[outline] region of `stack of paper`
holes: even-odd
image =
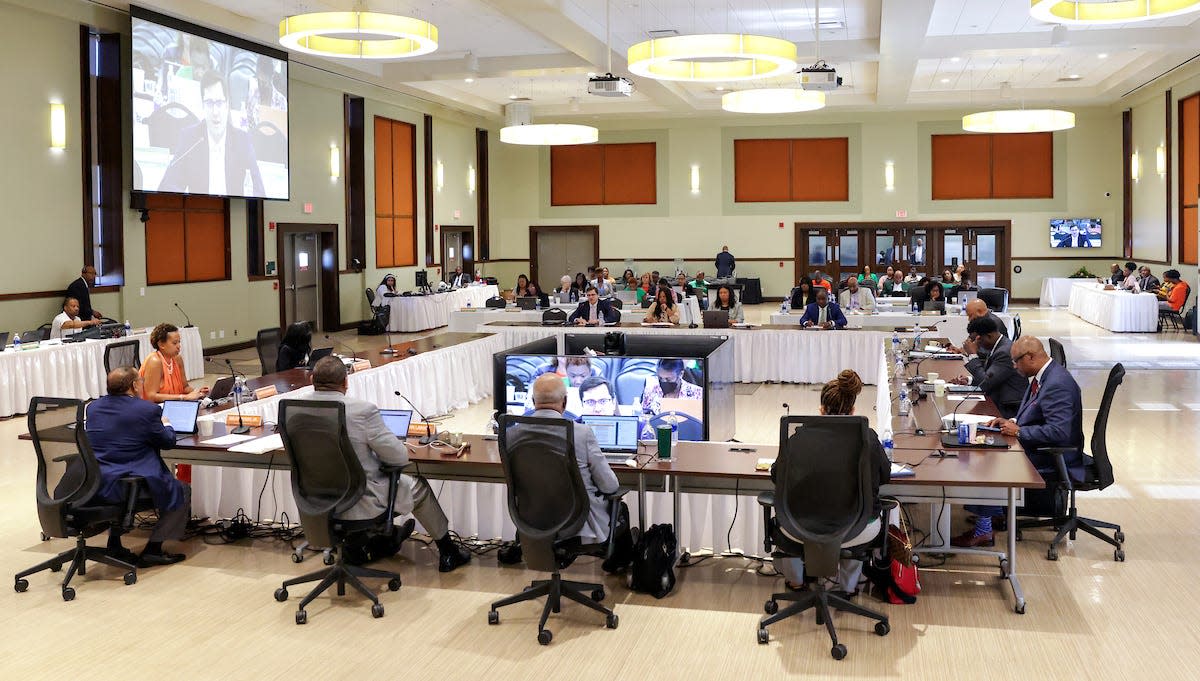
[[[283,449],[283,443],[280,434],[272,435],[255,439],[230,447],[229,451],[234,452],[254,454],[260,454]]]

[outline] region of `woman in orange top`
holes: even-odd
[[[169,400],[200,400],[209,393],[209,387],[203,387],[193,390],[187,382],[181,356],[181,340],[178,328],[170,323],[160,323],[151,332],[150,341],[154,351],[143,362],[139,372],[143,379],[142,398],[155,403],[159,403]],[[191,465],[179,464],[176,468],[176,477],[184,482],[191,483]]]
[[[1182,280],[1178,270],[1170,269],[1163,273],[1165,281],[1162,288],[1167,294],[1158,293],[1160,299],[1159,306],[1160,310],[1168,310],[1181,313],[1189,292],[1189,285]]]

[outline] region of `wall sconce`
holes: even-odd
[[[329,152],[329,170],[331,180],[335,181],[340,177],[341,161],[339,148],[335,144],[331,144]]]
[[[1134,151],[1131,155],[1130,164],[1130,175],[1132,181],[1137,182],[1140,178],[1141,171],[1140,166],[1140,160],[1138,152]]]
[[[1161,144],[1156,147],[1156,171],[1160,176],[1165,175],[1167,171],[1166,154],[1166,150],[1164,145]]]
[[[435,189],[440,192],[444,186],[444,165],[439,159],[435,166]]]
[[[690,185],[691,193],[696,194],[700,193],[700,170],[698,164],[692,164],[690,172]]]
[[[895,184],[895,173],[894,162],[890,161],[885,162],[884,177],[885,191],[893,191]]]
[[[477,176],[475,168],[470,164],[468,172],[468,183],[469,193],[474,194],[477,187]]]
[[[51,148],[60,151],[65,150],[66,144],[66,125],[65,104],[58,102],[50,102],[50,130]]]

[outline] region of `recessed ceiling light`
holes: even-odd
[[[1079,74],[1070,74],[1062,76],[1057,79],[1058,82],[1074,82],[1082,80],[1082,76]]]
[[[722,86],[718,86],[713,89],[717,92],[724,92],[725,88]]]
[[[946,84],[950,83],[950,79],[948,78],[944,78],[940,79],[940,81],[942,84]]]
[[[960,62],[960,58],[958,57],[953,57],[949,60],[953,63],[957,63]]]
[[[519,95],[513,94],[508,96],[509,99],[514,101],[519,99]]]
[[[1100,59],[1106,59],[1109,55],[1106,53],[1101,53],[1096,56]]]

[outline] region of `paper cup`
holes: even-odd
[[[206,437],[212,435],[214,428],[214,422],[209,419],[200,419],[197,423],[198,431],[200,435]]]
[[[976,441],[977,435],[977,430],[978,424],[974,422],[968,423],[969,431],[969,441],[973,443]]]
[[[935,372],[927,373],[926,378],[927,382],[933,383],[939,380],[939,374]]]
[[[933,381],[934,389],[935,396],[939,397],[943,397],[946,392],[946,381],[938,379]]]

